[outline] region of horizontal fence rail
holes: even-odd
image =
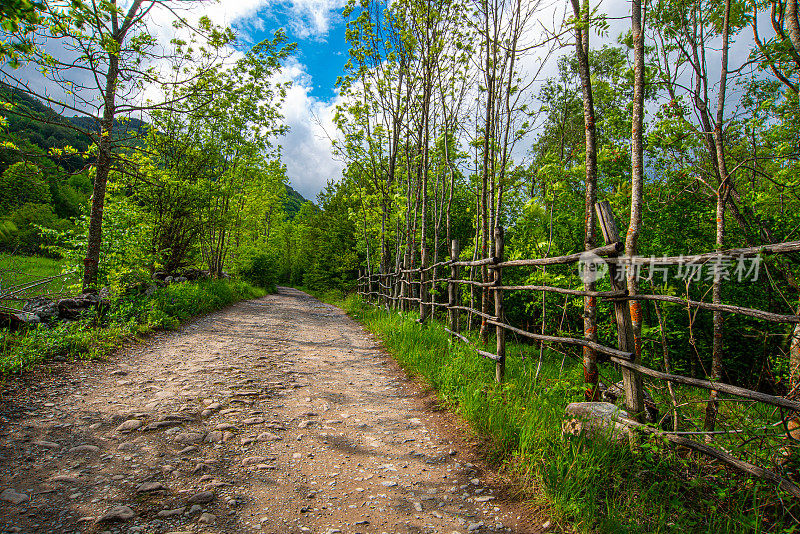
[[[631,295],[617,283],[611,291],[589,291],[543,285],[502,285],[502,271],[509,268],[576,264],[590,254],[603,259],[611,268],[612,281],[620,266],[673,265],[703,264],[724,259],[734,259],[764,255],[792,254],[800,251],[800,241],[685,256],[653,258],[617,257],[622,248],[615,228],[603,228],[605,235],[616,236],[617,241],[587,252],[546,258],[503,260],[503,229],[495,228],[495,256],[468,261],[459,259],[459,246],[455,239],[451,245],[451,259],[415,268],[400,268],[390,273],[360,273],[358,280],[358,293],[387,308],[398,308],[403,303],[413,303],[423,309],[444,309],[448,316],[448,327],[444,330],[454,338],[472,347],[478,355],[496,362],[496,379],[502,382],[505,368],[505,333],[509,332],[538,342],[591,348],[624,371],[626,407],[636,406],[636,397],[642,398],[641,376],[727,394],[787,410],[794,416],[800,415],[800,402],[720,382],[700,379],[655,370],[636,362],[634,353],[623,349],[623,329],[630,328],[630,315],[626,324],[617,308],[617,321],[621,347],[610,347],[583,337],[554,336],[531,332],[507,323],[502,314],[504,291],[523,291],[552,293],[575,297],[594,297],[618,304],[633,301],[654,301],[695,309],[722,312],[780,324],[800,324],[800,316],[776,313],[750,308],[725,304],[713,304],[669,295],[647,294]],[[775,482],[783,489],[800,499],[800,487],[771,471],[734,457],[729,453],[681,436],[676,432],[663,431],[636,423],[645,432],[661,435],[673,443],[686,446],[720,460],[742,472]],[[460,311],[482,319],[484,327],[490,325],[496,328],[497,351],[493,353],[481,349],[460,332]],[[461,304],[461,287],[476,289],[494,297],[494,314]],[[447,302],[438,302],[434,290],[441,283],[447,283]],[[488,279],[478,270],[473,270],[469,280],[460,274],[460,268],[485,268],[489,275]],[[450,268],[450,277],[437,277],[436,269]],[[423,321],[428,312],[420,314]],[[703,436],[709,432],[695,432]],[[419,297],[429,295],[425,301]],[[480,279],[473,279],[477,273]]]

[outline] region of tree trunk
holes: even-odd
[[[576,20],[575,33],[576,54],[578,59],[579,72],[582,88],[585,131],[585,225],[584,248],[590,250],[596,247],[596,219],[594,207],[596,200],[597,160],[595,114],[588,54],[589,50],[589,0],[585,0],[582,8],[577,0],[571,0]],[[598,377],[597,356],[595,350],[584,346],[583,353],[584,377],[587,388],[585,397],[587,401],[596,401],[600,397],[597,387]],[[588,296],[584,298],[584,338],[597,342],[596,311],[596,297]],[[595,282],[587,279],[584,284],[586,291],[595,291]]]
[[[118,58],[110,53],[106,82],[104,112],[98,146],[98,155],[95,167],[96,172],[93,187],[92,202],[89,222],[87,252],[84,260],[83,291],[88,292],[96,289],[99,266],[102,237],[102,221],[107,183],[112,163],[111,148],[114,122],[116,89],[119,72]]]
[[[721,69],[717,109],[716,124],[713,134],[720,176],[720,183],[717,193],[716,218],[716,247],[718,251],[723,250],[725,242],[725,209],[730,189],[729,183],[731,178],[728,173],[726,164],[723,135],[724,115],[728,64],[731,0],[725,0],[724,15],[722,34],[723,39],[722,48]],[[722,360],[724,327],[722,313],[714,310],[713,317],[713,334],[711,380],[721,380],[723,365]],[[718,407],[718,392],[713,390],[709,393],[709,399],[706,409],[704,429],[709,432],[714,431]],[[722,304],[722,277],[721,268],[718,264],[715,268],[712,291],[712,300],[714,304]],[[707,442],[711,441],[710,433],[706,438]]]
[[[643,186],[643,125],[644,103],[644,24],[642,9],[642,0],[632,0],[631,15],[634,50],[634,88],[632,118],[631,152],[632,162],[631,189],[631,205],[630,222],[626,238],[625,253],[628,258],[636,255],[642,220]],[[641,339],[642,322],[640,301],[632,300],[629,304],[634,340],[635,361],[640,363],[642,346]],[[638,284],[636,277],[637,271],[630,268],[626,270],[628,292],[632,295],[637,294]]]

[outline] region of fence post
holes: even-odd
[[[452,308],[457,305],[458,294],[457,294],[459,287],[454,281],[458,279],[458,266],[451,264],[450,275],[450,280],[448,283],[448,307],[449,329],[455,332],[460,332],[459,325],[459,310]],[[453,239],[451,243],[450,253],[451,261],[454,262],[458,261],[460,253],[459,247],[459,243],[457,239]]]
[[[496,325],[497,354],[498,358],[496,365],[496,382],[500,383],[504,381],[505,373],[505,329]],[[502,285],[502,268],[494,268],[494,273],[493,280],[495,288],[494,293],[494,313],[498,322],[503,322],[503,293],[498,287]],[[502,227],[496,226],[494,229],[495,251],[495,263],[501,263],[503,260],[504,244],[504,232]]]
[[[406,274],[402,272],[405,267],[405,259],[400,263],[400,267],[398,267],[398,309],[402,312],[406,311],[405,306],[405,302],[404,298],[407,292],[405,280]]]
[[[397,297],[398,293],[397,278],[397,272],[392,272],[390,285],[391,289],[390,291],[391,295],[391,306],[393,310],[397,310]]]
[[[357,289],[357,294],[362,295],[363,291],[363,270],[359,268],[358,272]]]
[[[420,282],[419,287],[419,296],[420,300],[419,313],[420,317],[418,322],[424,324],[427,318],[428,312],[428,306],[426,303],[429,298],[427,283],[427,274],[425,270],[427,262],[427,256],[423,250],[424,257],[421,262],[419,272],[419,278]]]
[[[637,354],[635,347],[629,304],[627,300],[615,300],[614,304],[618,335],[618,346],[620,350],[633,354],[633,363],[641,364],[641,358]],[[642,379],[639,372],[622,367],[626,409],[633,416],[640,420],[644,411]],[[596,204],[595,208],[602,233],[607,244],[621,243],[614,215],[610,205],[606,200]],[[609,262],[609,274],[613,290],[625,290],[625,270],[616,263]],[[610,258],[617,257],[614,253]]]

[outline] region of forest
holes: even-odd
[[[106,323],[165,327],[192,313],[147,310],[152,291],[181,293],[162,281],[202,276],[211,284],[232,278],[243,283],[219,305],[283,284],[340,297],[358,291],[385,311],[419,322],[447,322],[446,304],[463,303],[462,329],[469,341],[488,351],[500,336],[491,320],[528,332],[590,342],[581,346],[508,337],[538,380],[543,359],[572,364],[571,400],[598,401],[627,371],[611,364],[591,345],[625,348],[635,363],[658,372],[725,384],[793,402],[800,400],[800,219],[799,144],[800,28],[797,0],[636,0],[608,3],[571,0],[556,8],[542,0],[350,0],[344,9],[348,55],[338,80],[332,151],[344,167],[311,203],[294,190],[280,151],[284,133],[283,107],[289,85],[282,72],[296,50],[282,29],[256,45],[241,47],[235,32],[206,18],[190,24],[174,1],[32,2],[21,0],[1,7],[0,80],[0,249],[7,280],[0,289],[1,312],[13,315],[32,294],[97,294],[127,302]],[[682,389],[668,382],[644,384],[647,402],[662,410],[652,423],[762,467],[782,480],[797,480],[797,411],[732,401],[724,392]],[[592,280],[572,264],[535,262],[616,246],[624,268]],[[781,528],[796,509],[755,485],[745,499],[761,529]],[[41,339],[15,332],[3,335],[15,355],[4,371],[18,371],[41,358]],[[179,36],[161,45],[149,20],[156,9],[173,15]],[[45,276],[26,274],[14,258],[35,257],[55,265]],[[498,313],[494,261],[523,265],[502,271],[503,295]],[[618,243],[609,242],[598,213],[611,214],[619,230]],[[447,281],[451,263],[465,263],[457,291]],[[617,314],[626,314],[632,338],[622,347]],[[46,91],[27,77],[27,69],[38,69],[50,85]],[[753,252],[734,261],[722,252],[741,249]],[[717,260],[698,263],[686,258],[703,254]],[[190,308],[205,297],[194,294],[185,305]],[[66,53],[42,45],[58,41]]]

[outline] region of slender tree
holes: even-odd
[[[589,61],[590,7],[589,0],[584,0],[583,5],[577,0],[572,0],[576,54],[582,89],[585,132],[585,193],[584,204],[585,210],[584,249],[588,251],[596,248],[596,218],[594,207],[597,200],[597,143],[595,110]],[[599,392],[597,386],[598,381],[597,352],[589,347],[583,347],[584,380],[588,386],[585,398],[590,401],[598,400]],[[584,338],[593,341],[597,341],[596,297],[587,295],[584,299]],[[587,280],[584,285],[586,291],[595,291],[595,281]]]
[[[108,178],[120,149],[129,145],[120,127],[120,119],[175,105],[173,100],[145,101],[140,97],[146,87],[172,87],[190,82],[219,61],[219,51],[234,37],[231,32],[214,27],[209,19],[203,19],[195,26],[189,26],[175,9],[181,2],[162,0],[136,0],[121,6],[117,0],[98,2],[48,0],[42,4],[41,23],[34,28],[26,27],[22,38],[30,40],[31,47],[20,52],[19,60],[33,65],[21,72],[7,66],[0,67],[0,83],[37,98],[57,110],[72,112],[89,120],[82,123],[73,122],[70,126],[91,137],[94,142],[94,179],[83,276],[83,291],[94,290],[97,280],[101,249],[103,216]],[[196,51],[183,40],[175,40],[166,48],[159,46],[153,28],[153,17],[171,15],[177,19],[177,24],[205,42]],[[41,85],[34,83],[28,75],[35,67],[47,80]],[[164,61],[174,67],[161,71],[157,66]],[[51,96],[54,86],[61,93]]]

